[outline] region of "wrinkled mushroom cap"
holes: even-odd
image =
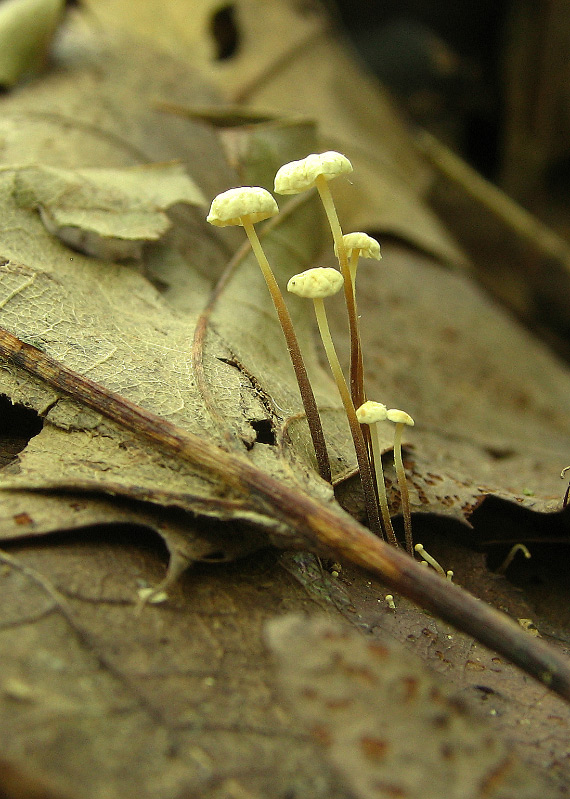
[[[383,421],[387,418],[387,410],[385,405],[381,403],[373,401],[367,401],[356,409],[356,415],[360,424],[366,424],[370,425],[378,422]]]
[[[207,219],[210,224],[220,226],[242,225],[241,217],[248,216],[253,224],[278,214],[278,206],[272,195],[266,190],[260,187],[240,187],[228,190],[216,196],[213,201]]]
[[[414,426],[414,421],[411,416],[404,411],[396,409],[389,409],[386,414],[386,418],[390,421],[397,424],[405,424],[410,426]]]
[[[288,291],[299,296],[312,299],[329,297],[337,293],[343,285],[343,276],[338,270],[328,267],[317,267],[303,272],[293,276],[289,281],[287,285]]]
[[[343,155],[333,150],[318,154],[310,154],[304,159],[286,164],[279,169],[275,177],[275,192],[279,194],[296,194],[309,189],[313,186],[317,177],[321,174],[328,180],[344,173],[349,173],[353,171],[350,161]]]
[[[363,232],[354,232],[343,235],[343,240],[347,256],[350,257],[353,251],[358,250],[360,257],[364,258],[380,260],[382,258],[380,248],[378,241]],[[335,254],[338,255],[336,245],[335,246]]]

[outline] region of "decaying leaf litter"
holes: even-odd
[[[118,326],[109,310],[109,306],[113,307],[112,299],[117,297],[118,290],[128,293],[130,304],[134,296],[152,323],[134,325],[129,336],[121,335],[128,340],[121,342],[129,356],[132,364],[127,374],[119,375],[111,373],[108,379],[118,381],[118,386],[123,394],[140,379],[141,371],[144,372],[142,365],[148,358],[149,351],[158,350],[163,357],[165,348],[160,349],[156,344],[157,326],[164,335],[171,336],[178,320],[166,322],[161,318],[159,327],[157,320],[159,310],[164,310],[164,304],[150,288],[142,276],[132,268],[107,264],[105,290],[102,291],[95,278],[96,272],[91,262],[76,253],[72,254],[44,231],[39,220],[29,215],[24,223],[35,225],[34,234],[39,237],[34,247],[32,238],[18,236],[18,229],[23,226],[22,217],[18,217],[18,210],[10,209],[10,224],[5,232],[7,240],[5,257],[11,257],[16,263],[16,268],[10,264],[6,270],[7,278],[11,279],[15,276],[22,281],[20,286],[27,281],[31,281],[26,288],[31,289],[33,301],[37,301],[33,293],[34,289],[39,289],[38,295],[46,298],[48,311],[42,319],[43,327],[29,331],[27,335],[49,353],[50,346],[55,356],[57,350],[58,359],[76,358],[75,364],[80,364],[82,369],[89,368],[88,375],[95,378],[98,369],[104,369],[106,364],[110,363],[115,355],[112,349],[116,344]],[[260,446],[251,431],[256,429],[250,422],[268,420],[268,411],[266,405],[258,399],[260,393],[252,389],[252,384],[248,374],[258,379],[257,372],[261,372],[259,364],[267,365],[267,371],[263,370],[263,393],[265,402],[269,396],[274,402],[278,398],[280,402],[280,413],[291,414],[290,406],[295,404],[292,387],[280,372],[284,362],[282,358],[283,349],[277,350],[282,354],[266,353],[263,339],[268,340],[280,347],[280,340],[277,334],[260,335],[255,344],[257,349],[255,363],[251,357],[251,344],[247,340],[247,335],[251,333],[251,329],[259,330],[259,309],[264,308],[264,319],[268,325],[267,330],[271,331],[273,323],[266,300],[262,291],[262,285],[258,283],[258,302],[252,303],[251,283],[246,282],[250,277],[255,280],[253,269],[248,270],[241,265],[227,285],[218,302],[218,306],[212,317],[216,327],[216,331],[209,330],[208,337],[214,337],[214,343],[208,342],[212,349],[211,367],[214,375],[209,375],[210,380],[219,388],[219,374],[229,375],[237,371],[237,379],[229,380],[226,397],[228,402],[222,409],[222,417],[227,417],[236,406],[235,397],[239,397],[239,407],[246,410],[234,415],[236,439],[240,441],[246,440],[251,448],[252,456],[266,468],[269,461],[274,469],[274,463],[267,449],[268,445]],[[105,438],[112,434],[110,426],[102,427],[99,418],[93,417],[82,409],[81,416],[73,406],[60,400],[49,412],[56,432],[67,429],[67,435],[73,438],[74,467],[73,472],[63,466],[61,470],[68,488],[79,487],[83,490],[97,486],[98,489],[107,485],[113,493],[126,491],[124,481],[111,479],[114,475],[105,473],[115,458],[109,456],[109,451],[99,451],[96,458],[93,457],[93,450],[80,445],[81,433],[87,429],[91,430],[90,439]],[[155,245],[156,250],[151,249],[145,265],[148,274],[153,276],[156,283],[162,286],[170,283],[171,289],[163,292],[162,298],[167,299],[170,313],[173,305],[172,298],[176,297],[177,311],[181,314],[200,310],[210,289],[210,280],[202,271],[203,259],[199,264],[199,284],[203,289],[200,297],[184,295],[179,289],[189,279],[180,273],[183,260],[175,248],[168,248],[167,244],[172,244],[172,239],[164,245]],[[135,459],[126,457],[123,466],[138,467],[127,486],[126,494],[130,490],[140,499],[153,498],[152,489],[155,489],[156,479],[152,468],[156,463],[157,455],[151,451],[141,454],[140,443],[136,442],[132,448],[137,450]],[[175,394],[165,398],[161,385],[166,371],[163,364],[158,364],[156,372],[151,374],[143,384],[143,394],[151,397],[153,407],[159,407],[162,415],[176,419],[177,411],[173,401],[180,398]],[[346,440],[346,436],[338,420],[338,412],[331,401],[330,388],[326,380],[319,372],[315,371],[320,386],[321,395],[331,407],[330,415],[330,425],[334,432],[333,439],[338,445],[340,457],[344,457],[341,466],[343,472],[349,472],[351,467],[349,450]],[[39,473],[44,485],[50,486],[50,481],[45,481],[45,466],[41,465],[41,459],[46,457],[46,453],[42,451],[41,442],[33,440],[31,448],[22,456],[23,471],[18,475],[11,475],[10,480],[28,481],[28,485],[33,484],[31,477],[37,481]],[[12,373],[11,397],[16,397],[15,392],[20,392],[18,396],[25,397],[28,403],[31,393],[35,398],[35,404],[38,409],[44,410],[54,403],[57,398],[43,386],[27,379],[22,383],[22,375]],[[210,258],[220,270],[232,251],[238,244],[237,239],[228,237],[229,242],[225,253],[219,240],[215,242],[198,242],[202,235],[195,235],[191,243],[194,248],[200,248],[202,252],[210,246]],[[287,240],[288,236],[296,242],[305,240],[305,246],[318,248],[310,236],[299,236],[285,232],[286,228],[281,225],[275,229],[276,242],[271,245],[276,251],[275,262],[285,266],[283,258],[279,257],[279,249],[291,250],[291,244]],[[81,302],[81,292],[74,293],[73,288],[68,287],[69,280],[76,279],[79,273],[93,294],[93,300],[90,307],[86,307],[85,301]],[[148,160],[163,161],[176,157],[170,148],[161,140],[161,147],[155,147],[147,143]],[[107,140],[102,164],[108,166],[109,162],[123,166],[134,165],[138,158],[127,159],[125,163],[112,148]],[[198,214],[184,220],[187,231],[180,231],[181,225],[177,225],[173,235],[183,241],[188,237],[187,230],[193,231],[202,230]],[[310,448],[298,444],[298,436],[302,435],[302,424],[297,420],[294,429],[296,445],[293,451],[295,458],[301,458],[302,464]],[[108,316],[105,331],[111,330],[112,335],[106,334],[110,341],[102,337],[102,346],[98,349],[94,346],[96,358],[87,344],[98,345],[99,328],[97,316]],[[174,495],[179,504],[184,504],[184,495],[188,496],[187,483],[188,475],[181,475],[177,492],[172,492],[169,503]],[[465,462],[469,465],[469,440],[462,429],[460,434],[454,433],[460,439],[453,442],[462,453],[466,452]],[[235,306],[243,298],[243,306],[249,316],[245,321],[251,321],[251,326],[236,324]],[[212,186],[212,175],[203,183],[197,179],[198,184],[203,190],[206,184],[212,189],[224,188],[233,181],[224,182],[227,177],[227,168],[224,164],[224,175],[220,179],[218,186]],[[542,453],[543,437],[536,433],[530,435],[530,450],[536,459],[535,451]],[[397,359],[383,355],[384,365],[401,375],[405,370]],[[315,228],[304,208],[303,214],[295,216],[296,224],[306,230]],[[181,336],[171,342],[178,358],[189,341]],[[76,168],[84,165],[67,162],[72,160],[67,152],[59,154],[58,165]],[[418,352],[413,347],[405,345],[398,339],[395,350],[397,354],[410,358],[405,352]],[[554,403],[550,394],[542,387],[531,394],[531,402],[538,395],[539,399]],[[177,120],[171,120],[165,124],[161,119],[161,125],[170,124],[174,131],[183,130],[187,133],[189,126]],[[397,284],[392,293],[392,307],[401,307],[403,300]],[[59,441],[44,439],[47,452],[56,452],[60,446]],[[74,334],[80,333],[79,344],[74,347],[69,345],[64,332],[67,328],[68,339]],[[275,132],[271,127],[268,131],[258,131],[254,134],[257,139],[267,136],[269,143]],[[28,91],[37,93],[34,104],[34,109],[38,107],[38,96],[41,102],[41,85],[29,87]],[[35,146],[41,146],[42,137],[37,135],[41,126],[32,130],[31,136],[34,140]],[[374,325],[374,329],[380,335],[386,335],[385,329],[391,330],[390,326]],[[380,385],[384,397],[389,389],[383,373]],[[128,321],[121,308],[121,330],[128,329]],[[484,481],[473,479],[473,467],[468,468],[467,479],[476,484]],[[295,150],[291,152],[282,152],[282,161],[295,155],[302,154]],[[418,458],[422,448],[420,435],[414,443]],[[87,333],[81,334],[81,326],[74,317],[85,320]],[[524,346],[530,346],[531,342],[521,334],[516,334],[509,328],[509,335],[521,335]],[[538,358],[541,363],[547,364],[550,360],[546,354],[539,353]],[[299,259],[298,247],[296,244],[293,260],[296,264],[304,262]],[[263,526],[269,524],[269,518],[252,518]],[[206,135],[199,126],[195,135],[204,137],[201,142],[203,148]],[[42,253],[41,270],[33,269],[37,263],[38,253]],[[393,387],[394,395],[400,398],[403,394],[400,381],[398,381],[398,394]],[[439,507],[446,505],[446,497],[453,496],[447,493],[439,497],[441,501]],[[13,187],[6,185],[6,196],[13,197]],[[429,381],[425,384],[417,380],[424,392],[429,391]],[[26,493],[24,503],[28,505],[35,497]],[[29,534],[24,525],[20,525],[18,534]],[[209,433],[213,436],[219,435],[219,440],[225,441],[224,436],[213,430]],[[92,135],[93,120],[89,120],[89,124],[84,125]],[[243,508],[234,508],[232,516],[243,513]],[[17,105],[18,97],[7,99],[7,109],[12,101]],[[57,512],[52,519],[53,529],[57,529]],[[313,143],[306,142],[306,152],[314,149]],[[315,254],[303,256],[312,264]],[[123,86],[124,94],[116,100],[118,104],[128,93]],[[52,117],[45,124],[58,126]],[[21,159],[13,157],[8,159],[17,165]],[[480,467],[483,471],[488,465],[484,458]],[[371,294],[371,302],[375,302],[374,291],[378,291],[377,285]],[[62,267],[60,272],[58,262],[64,252]],[[119,475],[124,478],[128,473],[124,467]],[[404,327],[412,325],[406,317],[403,321]],[[57,472],[51,471],[50,477],[58,480]],[[282,139],[284,135],[277,124],[277,133]],[[382,357],[375,355],[372,362],[382,361]],[[519,470],[517,479],[523,480],[524,473]],[[432,431],[433,438],[439,444],[438,434]],[[307,479],[306,469],[301,469],[303,479]],[[182,102],[189,103],[187,98],[175,98]],[[538,410],[545,416],[544,407],[538,406]],[[531,465],[527,465],[529,477],[532,473]],[[460,505],[456,501],[452,506],[452,511]],[[113,128],[112,120],[107,120],[108,127]],[[190,174],[196,178],[196,172],[190,168]],[[217,157],[223,165],[222,155],[218,153]],[[220,356],[222,350],[224,361],[217,361]],[[50,428],[45,427],[38,439]],[[442,493],[434,489],[433,494],[437,496]],[[214,258],[212,251],[223,257]],[[47,259],[49,268],[46,268],[43,258]],[[220,367],[220,363],[228,367],[228,371]],[[248,521],[252,521],[250,512],[246,516]],[[215,395],[214,398],[218,404],[221,398]],[[440,467],[433,474],[445,471]],[[536,502],[536,499],[527,499],[527,503]],[[33,274],[38,271],[42,272],[37,278]],[[30,122],[32,129],[36,120],[32,119]],[[80,105],[80,91],[76,102]],[[546,464],[543,469],[547,475],[548,469]],[[438,450],[437,443],[434,447],[435,455]],[[229,311],[223,313],[224,304]],[[61,328],[59,335],[55,332],[58,327]],[[449,277],[451,282],[456,281],[455,277]],[[133,337],[136,341],[137,347],[133,346]],[[39,161],[44,162],[44,157],[38,157]],[[97,119],[97,124],[101,126],[101,119]],[[557,425],[564,422],[555,419]],[[301,316],[302,312],[297,309],[297,315]],[[295,468],[300,468],[298,459]],[[95,480],[93,473],[96,469],[97,474]],[[176,464],[176,469],[180,470],[180,464]],[[8,120],[8,134],[11,126]],[[103,448],[106,442],[99,442]],[[560,451],[559,445],[553,451]],[[290,456],[292,451],[288,448],[287,452]],[[50,457],[44,463],[51,463]],[[14,522],[11,529],[17,529]],[[421,351],[430,350],[425,346]],[[292,271],[300,271],[298,266]],[[457,292],[457,282],[453,285]],[[34,441],[38,446],[34,451]],[[38,502],[42,502],[41,497],[37,497]],[[496,423],[499,429],[500,418]],[[87,458],[83,457],[84,452],[88,454]],[[135,493],[134,488],[142,489]],[[183,214],[181,209],[176,215]],[[49,98],[53,102],[54,94]],[[435,267],[435,271],[439,275],[439,270]],[[114,305],[120,307],[117,300]],[[161,359],[157,355],[155,362]],[[103,431],[103,437],[97,434]],[[515,454],[520,451],[515,447]],[[164,494],[160,501],[165,501]],[[173,132],[172,139],[177,138]],[[60,348],[66,344],[64,351]],[[63,485],[61,477],[58,482]],[[207,485],[204,490],[212,488]],[[475,494],[480,490],[476,487]],[[73,262],[68,261],[73,256]],[[231,342],[231,348],[226,343]],[[250,423],[244,424],[244,419]],[[554,480],[549,484],[554,486]],[[83,76],[83,80],[90,81]],[[528,486],[528,479],[524,484]],[[433,311],[432,316],[437,318]],[[442,280],[447,279],[441,275]],[[430,494],[428,489],[428,502]],[[50,529],[48,523],[46,530]],[[10,307],[7,303],[6,310]],[[172,403],[169,408],[168,402]],[[186,146],[190,148],[187,141]],[[416,358],[422,357],[418,354]]]

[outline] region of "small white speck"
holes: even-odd
[[[139,588],[137,592],[140,599],[147,601],[151,604],[159,604],[164,602],[168,599],[168,595],[165,591],[160,591],[156,592],[153,588],[148,587],[146,588]]]

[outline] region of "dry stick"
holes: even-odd
[[[254,227],[250,219],[244,216],[241,221],[264,277],[279,319],[284,334],[299,387],[314,448],[320,476],[328,482],[332,483],[331,467],[319,413],[313,391],[306,370],[291,318],[278,285],[266,257]]]
[[[362,485],[369,525],[372,532],[382,535],[378,505],[376,501],[376,491],[367,449],[361,426],[357,418],[355,409],[340,365],[327,320],[323,298],[314,298],[313,301],[317,322],[327,357],[346,413],[354,444]]]
[[[423,568],[406,554],[382,541],[338,507],[323,504],[312,497],[281,482],[255,467],[247,458],[230,453],[180,428],[69,369],[35,348],[24,343],[0,327],[0,357],[126,428],[135,435],[145,438],[170,455],[175,454],[196,468],[207,472],[244,493],[261,512],[272,515],[303,535],[310,545],[342,557],[380,575],[391,588],[476,638],[479,642],[507,658],[545,685],[570,701],[570,665],[568,660],[539,639],[529,635],[510,618],[429,570]]]
[[[338,217],[327,180],[324,175],[318,175],[315,181],[332,233],[339,261],[340,269],[344,279],[344,289],[349,323],[350,343],[350,389],[353,405],[358,408],[365,400],[363,380],[360,335],[354,294],[346,250]]]

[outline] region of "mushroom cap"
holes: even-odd
[[[373,401],[367,401],[356,409],[356,415],[360,424],[368,424],[368,425],[383,421],[387,418],[387,409],[385,405],[381,403]]]
[[[397,424],[405,424],[410,426],[414,426],[414,421],[411,416],[404,411],[396,409],[387,410],[386,418],[390,421]]]
[[[210,224],[218,226],[242,225],[241,217],[249,216],[252,223],[261,221],[277,214],[279,209],[273,196],[266,190],[260,187],[241,187],[230,189],[216,196],[213,201],[207,219]]]
[[[349,258],[354,250],[359,250],[360,257],[364,258],[380,260],[382,258],[380,248],[378,241],[367,234],[363,232],[354,232],[343,235],[343,242]],[[335,244],[335,254],[337,254],[337,249]]]
[[[293,161],[282,166],[276,173],[274,191],[279,194],[296,194],[309,189],[313,186],[317,177],[322,174],[328,181],[340,174],[353,172],[353,168],[349,160],[343,155],[333,150],[318,154],[311,154],[301,160]]]
[[[338,270],[328,267],[316,267],[295,275],[288,281],[287,288],[288,291],[299,296],[313,299],[329,297],[337,293],[342,286],[344,281],[342,275]]]

